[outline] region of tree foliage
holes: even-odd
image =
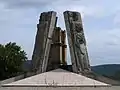
[[[23,62],[25,62],[27,60],[26,53],[25,54],[24,50],[22,50],[20,46],[16,45],[16,43],[10,43],[12,42],[8,43],[5,45],[0,44],[0,79],[3,79],[8,78],[14,76],[19,73],[22,72],[22,66]]]

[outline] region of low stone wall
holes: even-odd
[[[100,86],[96,87],[92,87],[88,86],[84,87],[85,86],[75,87],[42,87],[36,86],[38,87],[5,87],[1,89],[0,90],[120,90],[120,87],[116,86],[116,87],[109,86],[111,87],[98,87]]]
[[[23,75],[25,74],[14,77],[1,81],[0,82],[0,86],[3,84],[5,84],[13,82],[24,78],[25,75]]]
[[[27,73],[14,77],[1,81],[0,82],[0,88],[2,84],[6,84],[11,83],[15,81],[23,79],[27,77],[32,76],[36,74],[35,72],[27,72]]]

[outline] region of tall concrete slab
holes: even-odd
[[[55,27],[55,29],[53,33],[52,40],[51,49],[50,47],[50,52],[48,60],[47,71],[48,71],[59,68],[60,64],[60,34],[61,28],[57,27]]]
[[[56,22],[56,12],[52,11],[48,11],[50,12],[45,12],[41,13],[40,20],[39,19],[39,24],[37,26],[37,33],[35,43],[33,54],[32,59],[32,70],[37,71],[40,73],[41,72],[45,72],[47,67],[48,58],[49,54],[52,41],[52,36],[53,32]]]
[[[71,58],[72,62],[73,71],[77,73],[89,71],[91,70],[90,67],[88,55],[86,46],[86,42],[83,29],[82,23],[81,16],[79,12],[65,11],[64,14],[65,23],[67,32],[68,40],[70,51]]]
[[[66,40],[66,34],[65,30],[63,30],[65,31],[61,30],[61,53],[62,57],[61,62],[62,65],[67,65],[66,56],[66,47],[67,49]]]
[[[55,29],[53,33],[52,40],[52,42],[50,50],[49,59],[48,57],[47,71],[53,70],[58,68],[62,65],[66,65],[67,64],[66,61],[66,47],[67,47],[65,42],[65,38],[66,34],[65,31],[61,30],[61,28],[59,27],[55,27]]]

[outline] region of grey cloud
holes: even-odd
[[[13,8],[11,9],[15,8],[13,9],[18,8],[34,8],[39,9],[37,8],[42,9],[43,9],[47,7],[48,6],[50,8],[56,6],[57,7],[61,7],[62,9],[63,5],[66,7],[69,5],[78,4],[76,3],[80,3],[79,2],[75,0],[76,1],[72,0],[0,0],[1,3],[4,3],[5,7],[8,8]],[[68,3],[69,1],[69,4]]]
[[[44,7],[49,4],[50,4],[56,0],[51,0],[53,1],[49,0],[1,0],[0,2],[4,3],[7,8],[28,8],[26,7],[30,8],[34,8],[43,7],[44,5]]]

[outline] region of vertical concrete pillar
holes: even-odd
[[[37,26],[37,33],[35,41],[34,49],[32,59],[32,70],[38,71],[39,73],[44,72],[46,71],[48,59],[50,49],[52,41],[52,36],[56,21],[56,12],[52,11],[48,12],[45,12],[41,13],[40,20],[39,19],[39,24]]]
[[[62,49],[62,64],[65,65],[67,64],[66,57],[66,47],[67,49],[66,40],[66,34],[65,29],[63,32],[61,29],[61,43],[62,47],[61,45]]]
[[[88,55],[87,51],[86,42],[83,29],[81,17],[80,13],[77,12],[65,11],[64,14],[65,23],[67,32],[68,40],[70,51],[71,58],[72,62],[73,71],[77,73],[82,72],[89,71],[91,70],[90,67]]]
[[[60,64],[60,34],[61,28],[57,27],[56,27],[53,33],[52,40],[52,42],[49,56],[48,62],[47,71],[52,70],[58,68],[59,68]]]

